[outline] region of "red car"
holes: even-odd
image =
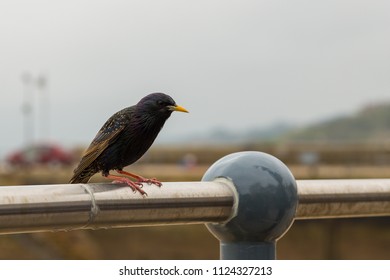
[[[32,145],[15,152],[9,155],[6,160],[10,165],[17,166],[33,165],[38,164],[43,164],[68,165],[72,163],[73,159],[72,154],[66,151],[59,146],[51,144],[35,144],[37,145]]]

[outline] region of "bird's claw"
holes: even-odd
[[[141,188],[143,188],[143,183],[138,181],[134,181],[136,182],[132,182]]]
[[[114,176],[109,176],[112,178],[114,177],[115,179],[114,183],[124,183],[128,185],[133,191],[134,193],[138,192],[143,196],[147,196],[147,193],[142,189],[143,187],[143,183],[147,183],[149,185],[153,184],[161,188],[162,184],[162,183],[155,178],[150,179],[138,176],[136,177],[137,181],[133,181],[128,178],[124,177]]]
[[[121,179],[114,180],[113,183],[124,183],[128,185],[133,191],[135,193],[139,192],[142,196],[147,196],[147,194],[146,192],[142,190],[142,183],[140,182],[134,182],[129,179],[125,178],[121,178]]]
[[[163,186],[162,185],[162,183],[155,178],[148,179],[146,178],[142,178],[136,182],[144,183],[148,183],[146,184],[151,185],[153,184],[159,187]]]

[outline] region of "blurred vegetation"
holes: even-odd
[[[382,141],[390,138],[390,103],[370,105],[365,107],[354,115],[348,116],[337,117],[333,119],[319,123],[300,129],[295,130],[285,136],[285,139],[291,141],[301,141],[305,142],[320,141],[342,142],[367,143]]]

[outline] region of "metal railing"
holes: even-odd
[[[93,229],[150,225],[222,222],[226,220],[231,216],[233,205],[233,195],[232,184],[227,180],[220,180],[216,182],[199,182],[163,183],[163,187],[145,185],[144,189],[149,195],[145,198],[138,193],[134,193],[128,186],[121,184],[81,184],[41,185],[0,187],[0,233],[4,234],[9,233],[43,231],[55,231],[59,230],[66,231],[78,229]]]
[[[295,219],[339,218],[362,217],[369,217],[390,216],[390,179],[340,179],[338,180],[297,180],[299,201]]]
[[[0,187],[0,234],[8,234],[41,231],[65,231],[79,229],[91,229],[153,225],[205,223],[209,229],[221,242],[221,259],[275,259],[276,242],[289,228],[295,219],[337,218],[350,217],[390,216],[390,179],[340,180],[295,180],[288,168],[276,158],[260,152],[241,152],[224,157],[209,168],[201,182],[188,182],[164,183],[161,188],[154,185],[143,185],[148,196],[144,197],[122,184],[75,184],[23,186],[10,186]]]

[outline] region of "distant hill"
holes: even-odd
[[[283,140],[292,141],[320,141],[355,142],[384,141],[390,141],[390,101],[389,103],[370,105],[365,107],[354,115],[338,117],[319,123],[313,124],[301,129],[297,129],[286,134]]]
[[[258,143],[301,142],[319,142],[323,143],[328,142],[346,142],[351,143],[380,142],[386,142],[390,141],[390,102],[386,103],[370,105],[363,108],[355,114],[346,116],[339,116],[323,121],[304,126],[300,128],[293,124],[282,122],[276,123],[269,126],[238,131],[234,131],[223,128],[216,128],[206,133],[198,133],[180,140],[188,143],[223,144]]]
[[[237,144],[251,142],[259,142],[257,141],[265,142],[278,140],[282,136],[293,129],[294,129],[294,126],[287,123],[275,123],[275,124],[262,128],[255,128],[244,130],[238,131],[234,131],[223,128],[216,128],[206,133],[199,133],[189,136],[184,139],[185,143],[208,144]]]

